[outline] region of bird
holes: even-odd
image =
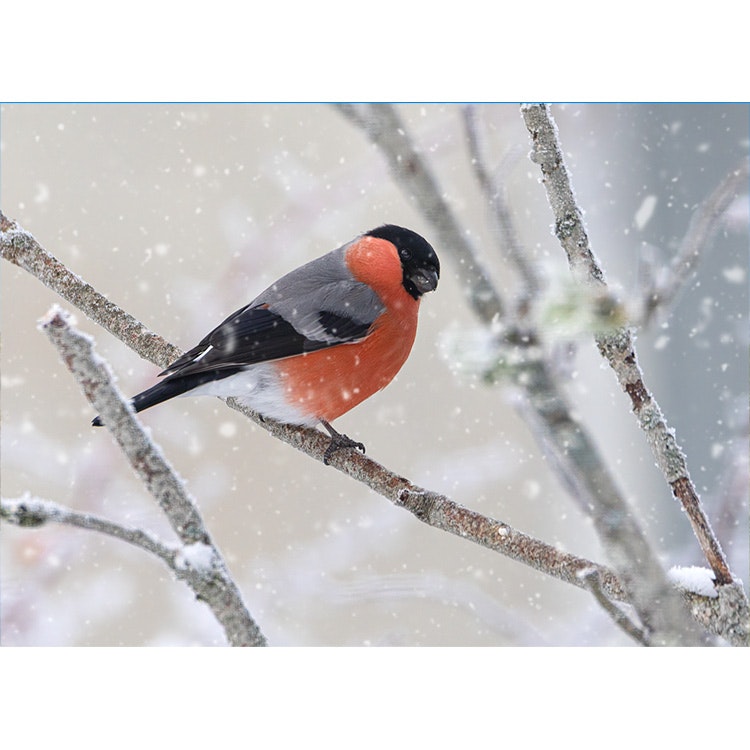
[[[325,464],[338,449],[351,448],[365,452],[364,445],[337,431],[330,423],[388,385],[406,362],[415,340],[421,296],[437,288],[440,272],[439,257],[427,240],[412,230],[392,224],[384,224],[363,233],[338,248],[287,273],[209,332],[201,341],[158,374],[163,380],[132,398],[131,405],[136,413],[178,396],[212,395],[222,397],[236,397],[262,417],[294,425],[323,426],[331,438],[323,458]],[[99,427],[104,423],[98,415],[91,424]]]

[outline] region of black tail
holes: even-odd
[[[239,372],[244,368],[237,367],[199,373],[191,375],[169,377],[137,395],[132,398],[131,403],[136,413],[173,398],[184,394],[205,383],[223,379]],[[99,415],[92,420],[92,426],[103,426],[103,422]]]

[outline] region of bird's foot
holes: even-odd
[[[337,432],[326,420],[321,420],[321,423],[330,434],[331,440],[323,455],[323,464],[328,465],[331,457],[336,452],[342,449],[356,449],[365,454],[365,447],[363,443],[354,440],[344,434]]]

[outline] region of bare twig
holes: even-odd
[[[523,288],[521,294],[521,305],[522,309],[542,287],[543,283],[536,265],[530,261],[518,237],[508,204],[504,185],[487,166],[487,157],[479,128],[476,105],[469,105],[463,108],[464,122],[471,162],[476,178],[489,207],[497,245],[516,267],[523,282]]]
[[[714,573],[716,586],[733,583],[733,578],[718,541],[712,531],[688,472],[685,457],[655,400],[645,386],[630,332],[622,327],[595,334],[598,347],[614,371],[621,385],[631,399],[633,410],[654,454],[659,468],[686,512],[706,558]],[[525,105],[521,110],[533,144],[532,159],[540,166],[549,202],[555,218],[555,232],[566,253],[575,279],[583,285],[606,287],[603,271],[591,249],[580,208],[576,204],[569,176],[563,160],[556,127],[546,105]]]
[[[51,501],[43,500],[27,495],[19,498],[0,500],[0,515],[5,521],[21,527],[34,528],[50,523],[58,523],[99,532],[126,542],[158,557],[171,568],[175,569],[175,558],[178,547],[166,545],[153,535],[140,529],[128,527],[98,516],[73,510]]]
[[[644,297],[643,325],[648,324],[656,312],[672,303],[686,283],[713,241],[724,219],[725,214],[740,193],[747,191],[750,174],[750,161],[746,158],[736,169],[729,173],[708,197],[699,204],[692,216],[686,233],[672,262],[666,279],[652,277],[650,286],[645,290]]]
[[[639,627],[629,618],[625,612],[608,597],[603,589],[599,571],[595,569],[581,571],[581,577],[590,592],[615,623],[634,640],[645,646],[651,645],[649,635],[644,629]]]
[[[54,308],[40,324],[88,399],[104,419],[105,424],[139,476],[159,504],[185,548],[205,549],[211,563],[202,569],[203,575],[187,579],[198,597],[205,601],[224,628],[228,641],[233,645],[266,645],[265,638],[245,606],[240,592],[230,575],[220,554],[212,542],[194,503],[183,484],[136,419],[129,404],[112,382],[107,368],[94,352],[91,339],[74,329],[64,312]]]

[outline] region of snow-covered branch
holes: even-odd
[[[27,494],[19,498],[1,498],[0,503],[0,515],[5,521],[21,527],[34,528],[50,523],[57,523],[102,533],[128,543],[158,557],[170,567],[174,569],[178,545],[169,546],[155,536],[141,529],[128,527],[93,514],[81,512],[65,507],[58,503],[33,497]]]
[[[93,321],[124,342],[139,355],[163,368],[172,362],[181,354],[180,350],[147,328],[133,317],[101,294],[92,286],[70,270],[55,257],[39,245],[34,236],[0,212],[0,233],[3,258],[25,270],[77,308]]]
[[[690,610],[695,620],[710,632],[719,635],[733,645],[747,647],[750,643],[750,621],[746,594],[740,580],[717,587],[714,584],[713,573],[709,568],[699,569],[701,581],[695,582],[694,568],[686,577],[684,569],[670,570],[670,576]]]
[[[53,308],[40,326],[56,347],[62,359],[94,408],[102,415],[105,424],[143,483],[159,504],[185,549],[203,549],[208,551],[212,564],[201,567],[201,575],[184,577],[198,598],[206,602],[224,629],[228,642],[234,645],[265,645],[265,638],[244,604],[241,593],[232,579],[218,550],[213,544],[195,504],[177,475],[135,417],[128,403],[113,383],[106,365],[94,352],[91,338],[77,331],[70,322],[70,317],[58,308]],[[103,526],[90,521],[88,527],[114,535],[114,525]],[[64,520],[56,508],[46,515],[49,520],[71,522],[70,515]],[[150,550],[166,561],[163,549],[154,547]],[[45,509],[41,505],[31,517],[40,518]],[[143,548],[148,535],[137,537]],[[132,534],[128,541],[135,542]],[[126,538],[122,531],[119,538]]]
[[[720,546],[712,530],[688,471],[685,456],[677,442],[673,430],[669,428],[657,403],[644,383],[630,331],[624,327],[616,327],[610,331],[599,331],[595,335],[599,349],[614,371],[620,384],[630,398],[634,412],[652,450],[659,468],[686,512],[715,578],[716,586],[731,584],[734,580]],[[564,163],[556,126],[546,105],[527,105],[522,108],[523,117],[532,139],[532,159],[540,166],[548,198],[555,220],[555,232],[567,256],[574,277],[581,285],[606,288],[604,273],[591,248],[580,209],[576,203],[569,175]]]

